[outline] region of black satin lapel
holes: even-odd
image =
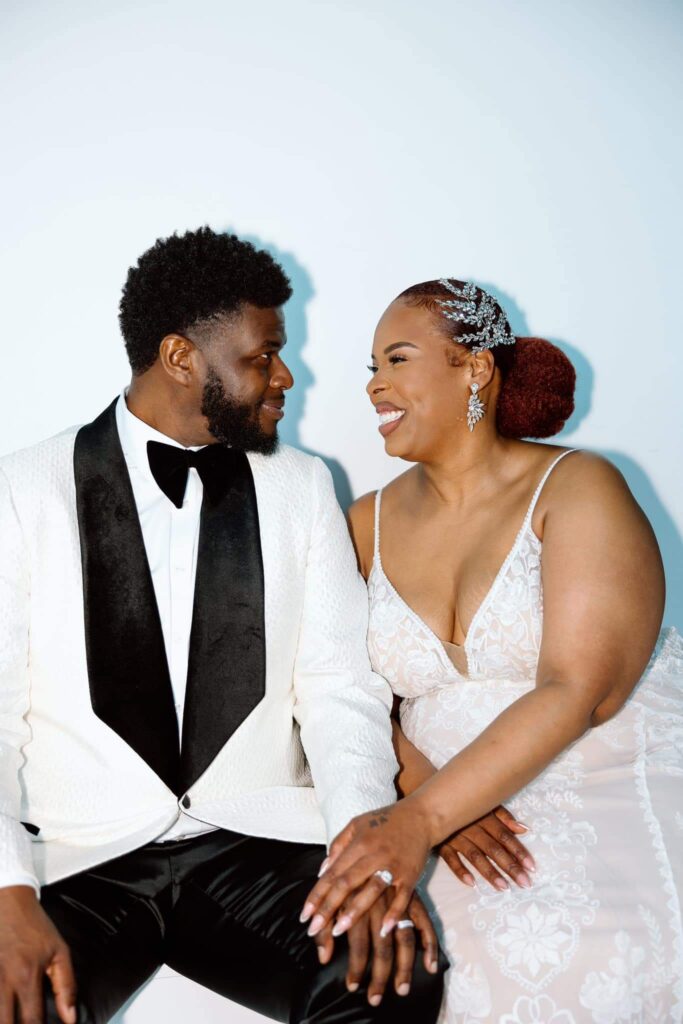
[[[174,792],[178,793],[179,746],[178,727],[160,619],[132,489],[118,435],[114,403],[92,423],[80,429],[75,442],[74,467],[83,577],[86,647],[91,701],[95,714],[133,748]]]
[[[235,452],[235,464],[226,493],[216,502],[212,502],[205,490],[202,507],[181,753],[181,780],[184,791],[200,777],[235,731],[261,700],[265,692],[265,642],[263,569],[257,501],[251,469],[246,455]]]

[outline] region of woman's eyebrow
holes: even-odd
[[[405,341],[401,341],[399,342],[393,343],[388,346],[384,349],[384,356],[395,350],[402,347],[408,347],[418,349],[418,346],[412,343]]]

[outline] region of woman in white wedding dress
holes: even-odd
[[[524,840],[536,862],[532,884],[466,887],[441,859],[429,861],[426,887],[450,962],[442,1024],[623,1024],[683,1020],[683,642],[675,630],[659,633],[664,591],[660,556],[650,527],[616,469],[598,457],[520,438],[553,436],[572,410],[574,373],[564,354],[541,339],[515,339],[499,303],[476,286],[446,279],[409,288],[385,312],[376,332],[369,394],[377,410],[387,452],[416,464],[382,491],[359,500],[351,511],[351,527],[370,596],[369,646],[374,669],[388,679],[401,703],[395,731],[403,801],[354,820],[332,845],[329,865],[307,902],[316,928],[336,915],[339,934],[393,877],[395,900],[384,920],[388,928],[396,924],[432,850],[502,802],[530,830]]]

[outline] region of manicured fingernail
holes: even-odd
[[[376,994],[368,997],[369,1004],[375,1007],[381,1004],[382,996],[378,994]]]
[[[323,916],[318,914],[314,917],[308,930],[307,934],[311,937],[315,936],[322,928],[325,922]]]
[[[516,880],[521,887],[526,888],[531,888],[532,886],[531,881],[527,875],[521,872],[517,876]]]
[[[359,983],[355,982],[347,982],[347,987],[348,991],[352,992],[356,992],[357,991],[359,987]]]
[[[329,959],[329,950],[325,947],[322,946],[318,948],[318,952],[319,962],[323,964],[327,963]]]
[[[77,1011],[75,1006],[67,1007],[66,1013],[68,1024],[76,1024],[77,1020]]]
[[[337,937],[341,935],[349,929],[353,922],[352,917],[348,915],[344,915],[337,920],[332,930],[332,936]]]
[[[318,877],[321,877],[324,873],[329,865],[330,858],[328,857],[324,859],[321,865],[318,873]]]
[[[536,871],[536,865],[533,859],[530,855],[522,857],[522,862],[527,869],[531,871]]]
[[[506,881],[501,877],[499,877],[494,880],[493,884],[495,888],[501,891],[507,890],[509,887]]]
[[[394,920],[390,919],[385,921],[381,928],[380,935],[381,938],[386,938],[394,928],[396,923]]]
[[[314,907],[313,903],[306,903],[301,913],[299,920],[302,924],[307,922],[313,913]]]
[[[399,985],[397,989],[398,996],[405,996],[409,994],[410,990],[410,983],[404,982]]]
[[[516,822],[517,826],[521,828],[525,831],[527,832],[531,832],[532,831],[531,827],[527,825],[524,823],[517,821],[519,822]]]
[[[438,960],[434,960],[429,963],[428,969],[430,973],[437,973],[438,969]]]
[[[463,882],[467,885],[471,887],[475,887],[475,879],[471,874],[467,873],[463,875]]]

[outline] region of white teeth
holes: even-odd
[[[392,412],[387,412],[379,414],[379,420],[380,426],[393,422],[401,418],[405,414],[405,410],[397,410]]]

